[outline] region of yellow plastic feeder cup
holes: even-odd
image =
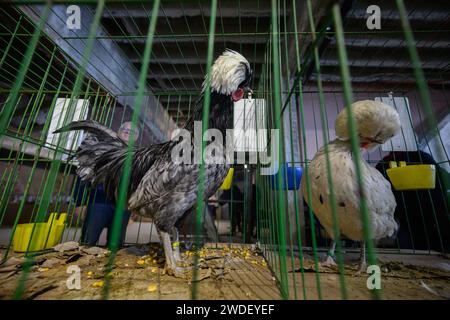
[[[229,190],[231,187],[233,179],[234,168],[230,168],[229,171],[222,184],[219,188],[221,190]]]
[[[34,223],[18,224],[13,239],[13,248],[15,252],[32,252],[39,251],[51,248],[58,244],[60,242],[65,226],[67,214],[62,212],[58,220],[56,220],[57,213],[51,213],[47,222],[41,223]]]
[[[396,161],[390,161],[390,169],[387,169],[386,172],[395,190],[402,191],[408,190],[412,190],[435,189],[435,180],[436,170],[434,165],[427,164],[415,165],[406,165],[406,162],[400,161],[397,167]]]

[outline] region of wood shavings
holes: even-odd
[[[76,250],[79,248],[79,243],[74,241],[70,241],[68,242],[62,243],[57,245],[54,247],[53,248],[54,250],[62,253],[63,252],[69,251]]]
[[[194,280],[194,279],[191,281],[201,281],[210,277],[211,277],[212,271],[211,267],[210,269],[209,267],[206,271],[202,269],[203,270],[200,270],[198,278]]]

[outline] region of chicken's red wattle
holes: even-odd
[[[236,102],[242,99],[244,95],[244,90],[242,88],[238,88],[237,90],[232,93],[232,98],[234,102]]]
[[[365,143],[361,143],[361,148],[368,149],[369,143],[367,142],[363,142]]]

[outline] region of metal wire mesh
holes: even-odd
[[[20,299],[24,296],[28,279],[39,255],[49,252],[32,250],[38,223],[46,222],[52,212],[67,213],[65,230],[59,242],[79,241],[83,225],[81,210],[97,197],[95,190],[79,188],[75,172],[76,165],[71,158],[82,137],[65,133],[49,141],[52,122],[58,128],[78,119],[91,119],[114,129],[127,121],[131,121],[130,138],[120,180],[108,247],[110,254],[103,272],[102,299],[111,297],[111,275],[120,247],[155,241],[156,230],[139,216],[136,236],[121,243],[122,212],[126,209],[135,146],[148,146],[170,139],[170,133],[191,118],[201,91],[203,76],[209,74],[215,58],[226,48],[236,49],[248,58],[253,70],[253,97],[265,101],[264,128],[280,130],[279,150],[271,149],[269,141],[265,147],[271,154],[278,153],[278,164],[302,168],[307,192],[303,194],[298,186],[290,190],[282,186],[288,181],[297,181],[297,171],[280,170],[276,177],[261,175],[262,163],[234,165],[235,178],[228,198],[206,199],[204,193],[205,165],[200,163],[196,207],[183,241],[194,245],[194,271],[190,287],[190,298],[199,299],[201,248],[213,244],[216,249],[224,251],[255,243],[269,272],[259,274],[255,266],[254,282],[278,288],[281,299],[320,299],[328,298],[320,261],[330,240],[307,203],[313,203],[309,165],[316,151],[323,145],[326,159],[327,184],[335,239],[341,239],[335,190],[342,187],[334,182],[328,145],[332,140],[334,119],[343,108],[348,111],[348,130],[359,192],[359,211],[370,265],[376,265],[379,252],[404,253],[407,248],[414,254],[448,254],[449,214],[448,136],[441,136],[442,126],[450,108],[447,100],[448,64],[440,71],[441,87],[430,82],[419,57],[415,36],[421,33],[441,35],[445,30],[412,30],[403,0],[396,0],[395,12],[402,25],[394,31],[407,50],[394,66],[410,61],[401,67],[412,69],[413,82],[403,91],[401,84],[361,87],[356,79],[370,77],[370,58],[361,66],[348,50],[349,36],[352,44],[368,31],[346,32],[346,16],[354,14],[348,2],[325,1],[324,14],[318,15],[320,8],[311,1],[273,0],[269,3],[236,1],[231,6],[223,1],[185,3],[101,0],[77,2],[90,19],[80,32],[67,32],[55,29],[48,19],[57,17],[65,6],[38,1],[15,1],[1,6],[0,92],[1,172],[0,228],[6,235],[2,251],[3,264],[13,253],[13,240],[19,225],[26,222],[33,223],[30,240],[23,255],[26,259],[12,298]],[[428,153],[437,169],[435,190],[396,191],[397,211],[405,221],[401,226],[406,240],[398,237],[385,244],[373,240],[362,168],[363,160],[376,167],[385,175],[390,161],[406,161],[410,164],[429,163],[421,151]],[[353,101],[385,97],[389,94],[407,102],[409,108],[407,121],[416,132],[413,143],[418,157],[406,151],[406,160],[393,151],[391,159],[381,148],[361,156],[361,143],[352,109]],[[338,240],[336,245],[339,298],[346,299],[352,297],[345,254],[355,248]],[[208,225],[210,204],[228,205],[227,230],[222,233],[219,220]],[[208,129],[211,91],[207,81],[202,103],[202,134]],[[444,100],[445,108],[438,115],[434,106],[436,99]],[[411,201],[416,201],[421,216],[411,216],[407,213],[413,210]],[[382,290],[371,290],[372,298],[383,298]],[[361,50],[360,56],[371,50],[369,40]],[[201,21],[191,14],[194,9],[200,11]],[[242,198],[233,190],[238,185],[243,191]],[[331,41],[335,44],[323,50],[323,43]],[[379,33],[371,31],[375,38],[388,31],[382,29]],[[375,70],[382,74],[383,60]],[[237,24],[233,23],[235,9],[238,13]],[[44,243],[50,242],[51,226]],[[402,128],[401,136],[406,146],[407,140]],[[332,54],[337,57],[337,62],[330,63]],[[203,141],[201,147],[202,155],[207,143]],[[386,41],[377,52],[389,46]],[[131,81],[131,86],[118,87]],[[59,101],[65,98],[62,109]]]

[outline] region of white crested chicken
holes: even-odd
[[[360,196],[347,122],[347,110],[346,108],[339,113],[335,122],[335,131],[338,138],[328,143],[328,148],[336,207],[336,212],[340,234],[354,241],[361,241],[361,259],[360,272],[365,271],[366,267],[365,246],[360,208]],[[367,200],[368,214],[372,235],[375,240],[391,236],[399,229],[394,217],[396,201],[391,189],[391,185],[378,170],[371,166],[361,157],[360,161],[361,165],[363,182]],[[396,134],[400,128],[399,116],[396,110],[390,106],[380,102],[369,100],[354,102],[352,108],[354,115],[361,148],[370,149],[384,143]],[[308,203],[306,179],[302,179],[302,190],[306,201],[322,225],[333,240],[324,265],[335,265],[334,254],[337,240],[334,235],[332,209],[330,203],[330,192],[328,187],[326,158],[324,146],[316,154],[309,165],[308,174],[311,185],[312,197],[311,202]]]

